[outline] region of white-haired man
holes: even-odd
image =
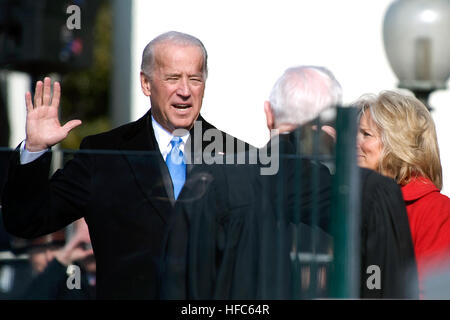
[[[332,73],[327,69],[323,67],[313,66],[300,66],[287,69],[284,73],[277,81],[272,89],[269,100],[265,102],[264,108],[266,115],[267,123],[269,130],[276,129],[281,133],[294,131],[298,127],[311,121],[320,115],[323,111],[341,104],[342,100],[342,89]]]

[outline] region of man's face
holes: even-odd
[[[201,108],[205,85],[205,80],[202,68],[203,64],[203,58],[201,49],[196,46],[188,46],[169,43],[161,43],[155,49],[155,62],[151,77],[151,79],[141,72],[141,83],[144,94],[150,97],[152,108],[152,115],[159,124],[168,131],[171,132],[176,129],[183,128],[189,130],[198,116]]]

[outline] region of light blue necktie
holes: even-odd
[[[175,136],[171,141],[172,149],[168,154],[166,159],[166,163],[172,180],[174,191],[174,198],[177,199],[180,192],[185,182],[186,176],[186,166],[183,155],[182,151],[180,150],[180,146],[182,142],[182,138]]]

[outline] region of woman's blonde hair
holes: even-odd
[[[358,100],[357,105],[361,108],[360,117],[368,112],[376,125],[383,145],[382,152],[378,166],[378,171],[382,174],[394,178],[399,185],[406,185],[412,177],[423,176],[432,181],[438,189],[442,189],[442,170],[434,121],[424,104],[414,97],[391,91],[384,91],[377,95],[365,95]]]

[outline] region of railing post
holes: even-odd
[[[334,241],[334,261],[332,270],[331,287],[331,298],[359,298],[360,260],[360,199],[359,170],[357,166],[356,149],[357,119],[357,109],[350,107],[346,108],[338,107],[336,123],[337,134],[336,149],[336,172],[333,183],[333,202],[331,214],[331,231]]]

